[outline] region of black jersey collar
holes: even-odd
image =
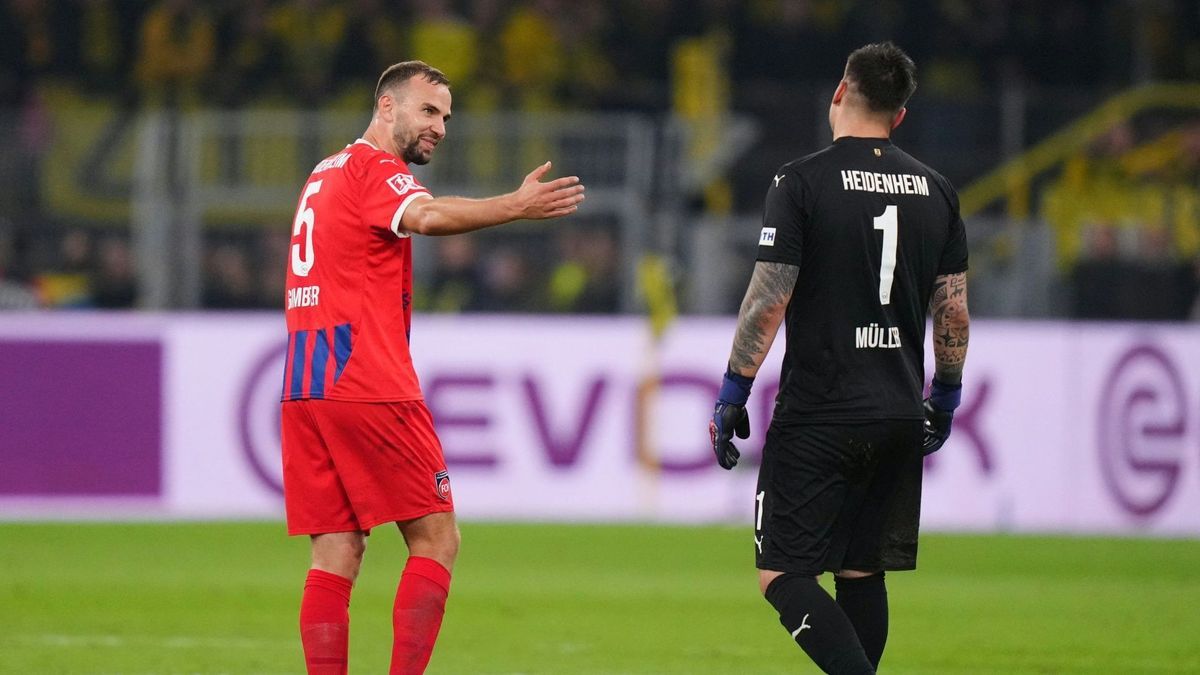
[[[866,137],[843,136],[833,141],[834,144],[852,144],[863,144],[868,143],[888,145],[892,145],[890,138]]]

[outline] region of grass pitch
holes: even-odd
[[[758,596],[749,531],[737,528],[466,524],[447,615],[430,674],[817,673],[779,625],[770,607]],[[303,665],[296,628],[298,602],[307,560],[307,540],[286,538],[281,524],[0,524],[0,673],[302,673]],[[881,673],[1200,673],[1200,541],[942,535],[923,537],[919,571],[889,575],[892,627]],[[385,673],[390,650],[390,607],[405,554],[398,532],[380,527],[372,537],[352,605],[351,673]]]

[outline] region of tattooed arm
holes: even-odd
[[[945,384],[955,386],[960,384],[969,340],[969,317],[967,305],[966,273],[939,275],[936,280],[929,306],[933,327],[933,343],[935,362],[935,378]]]
[[[749,418],[745,408],[753,381],[766,356],[782,322],[798,276],[798,267],[783,263],[759,261],[755,265],[752,277],[741,307],[727,371],[723,379],[709,427],[712,446],[719,465],[726,470],[731,469],[737,464],[740,453],[731,441],[734,434],[743,439],[750,436]]]
[[[732,372],[751,378],[755,377],[768,352],[782,322],[798,276],[798,267],[783,263],[759,261],[755,264],[753,275],[740,309],[734,341],[729,361],[729,367]]]

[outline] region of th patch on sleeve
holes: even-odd
[[[761,246],[774,246],[776,232],[776,228],[772,227],[765,227],[761,229],[759,244]]]

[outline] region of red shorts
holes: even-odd
[[[366,403],[311,399],[287,401],[282,404],[282,446],[284,487],[288,532],[292,535],[369,530],[383,523],[410,520],[433,513],[453,511],[453,501],[442,448],[434,430],[431,415],[422,400],[393,403]]]

